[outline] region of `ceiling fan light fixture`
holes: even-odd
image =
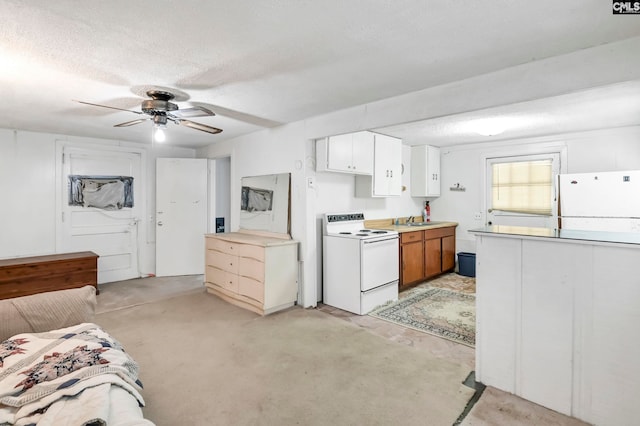
[[[167,120],[167,116],[163,114],[158,114],[153,116],[154,128],[153,137],[155,142],[166,142],[166,136],[165,132]]]
[[[166,135],[165,133],[166,125],[158,124],[154,124],[154,132],[153,137],[155,142],[159,142],[161,143],[166,141]]]

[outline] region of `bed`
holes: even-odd
[[[0,425],[32,426],[89,425],[150,426],[154,424],[143,417],[141,408],[144,404],[141,381],[138,376],[138,365],[114,337],[94,323],[96,300],[96,287],[87,286],[80,288],[54,291],[0,300]]]

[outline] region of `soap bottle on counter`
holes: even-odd
[[[430,222],[430,208],[429,201],[426,201],[425,203],[425,207],[423,213],[423,222]]]

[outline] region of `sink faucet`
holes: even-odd
[[[414,216],[410,216],[407,220],[407,223],[413,222],[414,220]]]

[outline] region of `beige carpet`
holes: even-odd
[[[487,387],[479,400],[462,422],[460,426],[496,426],[500,425],[521,426],[589,426],[587,423],[558,413],[520,398],[514,395],[508,394],[491,387]]]
[[[340,320],[318,310],[295,308],[263,318],[233,306],[205,292],[191,293],[177,297],[99,314],[95,320],[120,341],[141,366],[140,376],[145,386],[143,394],[146,400],[145,416],[159,425],[392,425],[452,425],[472,395],[473,390],[461,384],[469,372],[468,368],[384,339],[348,322]]]
[[[189,276],[169,277],[153,277],[139,278],[116,282],[107,283],[99,285],[100,294],[97,297],[97,302],[96,313],[101,313],[161,300],[180,294],[186,294],[194,292],[202,293],[204,286],[204,279],[203,275],[187,275]]]

